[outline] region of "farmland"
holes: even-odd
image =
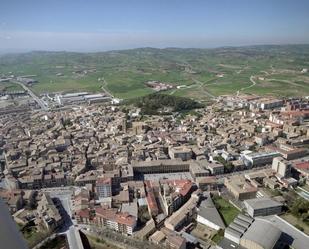
[[[18,75],[34,75],[38,82],[31,87],[36,93],[81,91],[100,92],[102,85],[116,97],[127,99],[146,95],[154,91],[144,84],[151,79],[164,82],[171,82],[176,85],[175,89],[167,90],[167,94],[178,96],[184,96],[200,100],[206,100],[212,97],[227,94],[235,94],[239,92],[262,95],[287,96],[309,96],[309,45],[287,45],[285,46],[266,46],[234,47],[210,49],[184,49],[172,48],[160,49],[148,48],[92,53],[52,52],[32,52],[21,54],[9,54],[0,56],[0,77],[11,74]]]

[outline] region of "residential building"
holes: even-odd
[[[104,198],[111,197],[112,195],[112,179],[110,178],[98,178],[96,182],[96,191],[98,198]]]
[[[229,191],[233,194],[235,198],[239,200],[243,200],[253,198],[255,198],[258,189],[251,184],[244,176],[240,175],[237,175],[233,176],[225,178],[224,183],[224,184]]]

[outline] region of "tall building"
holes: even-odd
[[[286,177],[290,175],[291,171],[291,164],[286,160],[281,157],[275,157],[273,160],[272,165],[272,169],[282,176],[282,177]]]
[[[104,198],[111,197],[112,195],[112,179],[110,178],[98,178],[96,182],[96,190],[98,198]]]

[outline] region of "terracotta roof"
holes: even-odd
[[[116,222],[122,224],[129,226],[133,226],[135,224],[136,220],[137,219],[133,216],[127,213],[118,213],[116,216]]]
[[[148,192],[147,197],[146,197],[148,205],[150,210],[155,211],[159,210],[158,209],[157,203],[153,192]]]
[[[96,183],[97,187],[99,185],[107,185],[107,184],[111,185],[112,181],[110,177],[106,178],[105,177],[101,177],[97,179]]]
[[[83,218],[90,218],[90,214],[88,209],[83,209],[78,211],[77,211],[76,215]]]
[[[294,167],[298,169],[307,170],[309,170],[309,161],[305,162],[301,162],[294,164]]]

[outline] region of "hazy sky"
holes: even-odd
[[[109,0],[0,0],[0,50],[4,51],[25,50],[52,50],[93,51],[140,47],[214,47],[230,45],[275,44],[298,43],[309,43],[309,0]]]

